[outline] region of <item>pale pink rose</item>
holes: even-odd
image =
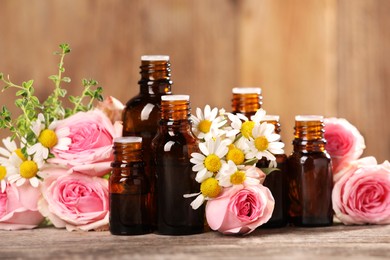
[[[382,164],[378,165],[374,157],[366,157],[352,163],[344,170],[340,179],[335,183],[332,194],[333,209],[337,218],[346,225],[357,224],[390,224],[390,164],[387,160]]]
[[[325,124],[324,130],[325,130],[324,136],[327,142],[326,145],[326,149],[330,156],[331,156],[333,168],[333,173],[336,174],[351,161],[358,159],[362,154],[365,148],[365,144],[364,139],[356,127],[349,123],[346,119],[340,118],[326,118],[324,122]]]
[[[55,157],[48,160],[51,163],[65,165],[69,167],[76,167],[76,171],[82,172],[85,167],[89,168],[94,167],[96,176],[101,176],[107,173],[110,169],[110,163],[113,159],[112,149],[113,141],[115,137],[121,136],[121,128],[113,125],[107,116],[101,111],[96,109],[88,112],[79,112],[59,122],[56,126],[55,131],[62,134],[61,136],[69,141],[61,141],[62,145],[55,146],[51,151]]]
[[[105,98],[103,102],[99,102],[97,106],[98,109],[103,111],[108,117],[111,121],[113,123],[116,121],[121,121],[122,119],[122,112],[125,106],[117,99],[111,96],[109,96]]]
[[[248,234],[261,225],[267,222],[271,217],[274,207],[275,201],[269,189],[260,184],[244,186],[242,185],[236,185],[230,188],[224,188],[222,194],[216,198],[208,201],[206,205],[206,216],[208,224],[212,230],[217,230],[224,234]]]
[[[6,230],[10,230],[31,229],[36,227],[42,222],[44,218],[38,210],[37,206],[38,200],[40,196],[40,190],[26,183],[18,187],[15,183],[11,184],[8,183],[5,191],[3,192],[0,191],[0,229]]]
[[[108,214],[109,210],[108,193],[108,180],[98,177],[93,177],[83,174],[75,173],[69,174],[67,168],[57,168],[53,167],[50,174],[48,173],[50,170],[46,169],[47,174],[42,185],[42,193],[43,197],[40,199],[38,204],[40,212],[52,222],[55,227],[60,228],[65,228],[70,231],[75,230],[103,230],[108,228]]]

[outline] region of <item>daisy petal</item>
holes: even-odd
[[[203,203],[205,200],[205,198],[203,194],[200,194],[194,201],[193,200],[191,204],[190,204],[194,210],[198,209]]]
[[[29,178],[31,179],[29,180],[31,185],[36,188],[38,187],[40,182],[39,182],[38,178],[34,177],[33,178]]]
[[[21,178],[16,181],[16,186],[18,186],[18,187],[23,185],[25,183],[26,179],[25,178]]]

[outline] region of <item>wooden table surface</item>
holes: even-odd
[[[257,230],[248,236],[224,236],[216,232],[207,232],[203,234],[187,236],[164,236],[153,234],[138,236],[112,236],[108,231],[100,232],[69,232],[65,230],[52,228],[43,228],[31,230],[15,231],[0,231],[0,259],[117,259],[245,259],[309,259],[313,260],[320,259],[390,259],[390,225],[384,226],[351,226],[335,225],[331,227],[317,228],[302,228],[290,227],[275,229],[263,229]]]

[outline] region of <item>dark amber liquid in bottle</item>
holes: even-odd
[[[249,117],[255,114],[257,110],[259,110],[262,106],[262,100],[261,89],[259,88],[233,88],[232,91],[233,96],[232,101],[232,113],[241,113]]]
[[[157,210],[158,214],[157,223],[157,232],[166,235],[184,235],[200,233],[204,231],[204,206],[194,211],[190,205],[194,198],[184,198],[182,195],[199,192],[200,188],[200,184],[195,181],[196,172],[192,171],[192,164],[190,163],[191,153],[198,152],[198,142],[191,130],[190,111],[188,96],[171,96],[179,100],[167,101],[162,100],[161,110],[162,112],[158,132],[152,143],[154,157],[156,165],[155,169],[157,178]]]
[[[153,219],[153,223],[155,223],[156,215],[156,206],[154,202],[155,186],[155,176],[151,174],[152,170],[150,168],[153,162],[151,147],[151,143],[157,132],[158,124],[160,117],[160,110],[161,96],[171,94],[171,88],[172,82],[170,78],[171,74],[170,64],[168,56],[142,56],[140,70],[141,78],[138,83],[140,87],[140,93],[128,101],[123,112],[123,136],[138,136],[142,137],[143,143],[145,167],[145,171],[150,183],[151,189],[152,203],[150,207],[151,214]]]
[[[323,122],[322,117],[315,116],[307,117],[303,117],[297,116],[295,129],[294,150],[292,154],[288,159],[289,177],[288,176],[289,188],[289,216],[292,223],[297,226],[305,226],[309,227],[324,226],[330,226],[333,222],[333,218],[332,203],[331,199],[333,183],[330,157],[325,149],[325,140],[323,137]]]
[[[148,233],[152,232],[151,218],[149,209],[151,203],[149,182],[144,170],[144,163],[142,159],[142,147],[141,138],[137,137],[133,138],[119,138],[114,140],[114,160],[111,165],[112,167],[112,173],[109,180],[109,197],[110,211],[109,216],[110,230],[111,234],[118,235],[136,235]]]
[[[268,187],[272,194],[275,200],[275,205],[273,213],[269,221],[260,227],[268,228],[281,227],[287,226],[288,221],[287,198],[288,189],[287,176],[288,172],[287,165],[287,156],[284,154],[275,154],[277,165],[278,170],[274,171],[267,175],[263,184],[264,186]],[[265,121],[274,125],[275,127],[275,133],[280,134],[281,130],[278,116],[266,116]],[[260,168],[265,167],[269,167],[269,161],[264,158],[258,162],[256,166]]]

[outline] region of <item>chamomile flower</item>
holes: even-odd
[[[200,190],[202,190],[198,193],[192,194],[188,194],[182,195],[186,198],[197,196],[197,198],[190,204],[194,210],[198,208],[203,204],[205,200],[209,200],[214,198],[218,196],[222,190],[222,188],[219,184],[218,180],[212,177],[205,179],[201,184]]]
[[[260,109],[254,114],[256,115],[251,116],[251,120],[250,120],[244,115],[239,113],[237,114],[228,113],[227,115],[231,122],[231,130],[225,135],[229,136],[227,137],[236,136],[241,133],[243,137],[247,138],[248,139],[253,136],[252,135],[252,131],[255,126],[260,124],[261,119],[262,120],[266,113],[266,111],[262,109]]]
[[[191,153],[192,158],[190,160],[194,165],[192,169],[193,171],[197,172],[196,177],[197,182],[201,183],[208,178],[211,177],[220,170],[223,164],[227,162],[222,158],[227,154],[228,150],[228,145],[230,144],[230,140],[226,139],[221,141],[220,137],[215,139],[209,139],[199,144],[199,148],[202,153]]]
[[[264,157],[272,162],[276,161],[274,154],[284,154],[283,148],[285,143],[279,142],[280,135],[274,133],[274,125],[264,122],[263,123],[254,127],[252,133],[252,138],[250,139],[249,146],[248,150],[246,154],[246,159],[255,158],[260,159]],[[275,165],[274,163],[271,165]]]
[[[211,137],[215,137],[217,132],[219,132],[221,127],[227,122],[224,117],[218,114],[218,109],[216,108],[211,109],[209,105],[206,105],[203,112],[200,108],[196,108],[196,116],[192,115],[191,118],[193,122],[192,129],[197,138],[202,139],[208,139]]]
[[[10,137],[8,137],[2,140],[2,141],[5,147],[6,148],[0,147],[0,164],[6,166],[9,164],[9,160],[11,156],[13,153],[17,154],[20,159],[22,160],[26,160],[26,159],[22,152],[23,144],[21,144],[21,148],[18,148],[15,141],[13,139],[12,141]]]
[[[69,133],[65,133],[61,131],[54,131],[58,121],[53,121],[46,129],[45,124],[45,120],[43,114],[40,113],[36,121],[32,123],[31,129],[32,129],[38,140],[38,142],[30,147],[27,148],[28,155],[34,155],[35,161],[42,161],[47,159],[49,155],[50,149],[56,147],[61,146],[66,146],[70,144],[71,140],[66,137]]]
[[[228,163],[224,165],[215,178],[219,181],[219,184],[223,187],[230,187],[234,185],[239,185],[243,184],[252,185],[256,185],[260,183],[259,177],[260,177],[256,169],[255,165],[248,168],[242,165],[237,166],[233,161],[228,161]]]
[[[42,166],[43,161],[38,160],[38,161],[28,158],[26,160],[22,161],[15,156],[16,155],[11,155],[10,161],[14,164],[12,168],[17,170],[16,174],[12,174],[12,175],[8,177],[9,182],[12,183],[16,183],[17,187],[23,185],[27,180],[33,187],[37,188],[38,187],[40,182],[38,178],[39,170]],[[7,167],[7,171],[9,168],[11,167]]]

